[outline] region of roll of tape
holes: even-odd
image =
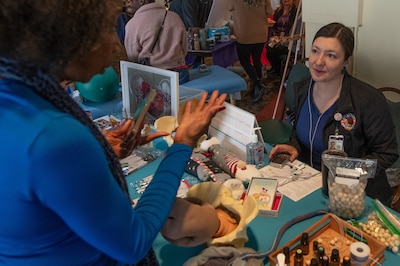
[[[370,250],[369,246],[366,244],[362,242],[355,242],[350,245],[350,256],[353,262],[364,262],[369,258]]]

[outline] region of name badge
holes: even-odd
[[[328,149],[331,150],[339,150],[343,151],[344,147],[343,146],[344,140],[344,136],[342,135],[330,135],[329,138],[328,145]]]

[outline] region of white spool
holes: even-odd
[[[370,249],[368,245],[364,243],[360,242],[355,242],[350,245],[350,255],[352,263],[352,265],[361,265],[367,260],[368,260],[370,253]]]

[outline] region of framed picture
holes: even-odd
[[[156,90],[156,95],[148,111],[147,116],[148,121],[152,124],[157,119],[162,116],[166,116],[171,115],[177,117],[179,100],[179,84],[178,73],[173,71],[158,68],[125,61],[120,62],[121,73],[123,112],[128,117],[133,117],[140,104],[149,92],[152,89]]]

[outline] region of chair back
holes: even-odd
[[[390,109],[395,127],[396,134],[396,138],[398,145],[398,151],[400,156],[400,118],[399,120],[400,114],[400,89],[395,88],[391,87],[383,87],[378,89],[385,95]],[[387,178],[392,181],[388,183],[396,182],[397,180],[397,185],[393,186],[392,189],[394,193],[393,199],[390,207],[400,213],[400,184],[398,184],[400,179],[399,175],[400,171],[400,157],[386,170]]]
[[[294,101],[294,91],[293,87],[294,83],[298,82],[306,78],[310,78],[310,74],[309,69],[304,63],[300,62],[297,62],[292,68],[290,72],[286,83],[285,96],[285,104],[287,108],[291,110],[293,109]]]
[[[396,135],[397,142],[400,148],[400,118],[399,120],[400,114],[400,89],[389,87],[381,87],[383,88],[379,88],[379,89],[385,96],[390,109],[395,127]],[[390,167],[393,168],[400,168],[400,156],[399,159]]]

